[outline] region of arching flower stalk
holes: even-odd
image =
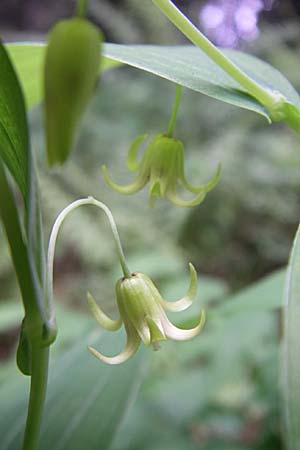
[[[109,175],[105,165],[102,166],[103,175],[106,182],[111,188],[122,194],[132,194],[143,189],[149,181],[149,188],[150,206],[154,206],[156,197],[165,197],[173,203],[179,206],[194,206],[200,204],[204,199],[207,193],[215,186],[219,179],[220,175],[220,165],[215,175],[208,183],[201,185],[195,185],[191,184],[186,180],[184,168],[184,148],[183,143],[179,140],[174,138],[173,135],[181,93],[181,86],[177,86],[177,93],[171,118],[167,134],[157,134],[150,142],[140,163],[137,159],[137,154],[141,144],[147,137],[146,133],[135,138],[129,150],[127,162],[128,169],[133,172],[139,171],[137,177],[132,183],[124,186],[114,183]],[[178,193],[178,185],[195,195],[192,199],[188,200],[182,199]]]
[[[197,274],[193,265],[189,263],[190,273],[190,284],[187,294],[178,301],[170,302],[163,299],[153,282],[147,275],[137,272],[131,273],[126,262],[116,226],[112,215],[107,206],[91,197],[75,201],[62,211],[55,222],[49,241],[48,254],[48,292],[50,304],[52,305],[53,287],[53,265],[55,246],[58,232],[64,220],[71,211],[83,205],[95,205],[104,211],[108,218],[116,245],[119,260],[124,276],[117,281],[116,288],[117,305],[120,317],[116,320],[111,319],[103,312],[90,293],[87,294],[88,305],[97,322],[105,329],[111,331],[116,331],[124,324],[127,336],[127,342],[124,350],[116,356],[106,356],[89,345],[88,350],[96,357],[107,364],[119,364],[126,361],[135,354],[141,342],[147,346],[152,345],[156,351],[159,347],[159,341],[169,339],[180,340],[188,340],[199,334],[205,324],[205,313],[202,311],[198,325],[191,329],[184,329],[178,328],[171,323],[166,315],[165,310],[176,312],[183,311],[191,305],[197,290]]]

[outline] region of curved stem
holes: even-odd
[[[173,108],[172,113],[169,124],[167,134],[168,137],[173,137],[173,134],[176,121],[177,117],[177,115],[180,103],[182,90],[182,86],[181,85],[177,85],[176,88],[176,94]]]
[[[47,259],[47,290],[49,298],[49,307],[50,319],[54,315],[53,296],[53,270],[55,249],[58,233],[62,224],[70,212],[84,205],[93,205],[98,207],[104,211],[108,219],[116,246],[118,258],[125,278],[130,278],[131,273],[127,265],[118,232],[117,227],[112,214],[108,207],[106,205],[92,197],[88,197],[88,198],[76,200],[65,208],[59,215],[56,220],[52,229],[51,234],[49,239]]]
[[[38,445],[41,425],[47,385],[49,356],[49,347],[34,346],[32,349],[32,369],[29,404],[22,450],[38,450]]]
[[[263,88],[241,70],[215,46],[200,32],[178,8],[169,0],[153,0],[153,2],[168,18],[188,39],[202,50],[215,62],[252,95],[257,99],[265,106],[272,109],[272,105],[276,99],[271,91]]]
[[[83,17],[87,14],[86,13],[88,2],[88,0],[78,0],[77,2],[76,11],[76,15],[79,17]]]

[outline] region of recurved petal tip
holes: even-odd
[[[105,165],[102,165],[101,169],[105,180],[108,185],[113,189],[118,192],[122,194],[129,195],[134,193],[140,190],[145,186],[147,180],[143,180],[139,175],[136,179],[136,180],[129,184],[124,186],[125,185],[120,185],[112,181],[112,180],[109,174]]]
[[[191,329],[181,329],[175,326],[167,319],[165,320],[163,324],[165,333],[167,337],[176,340],[180,341],[184,340],[188,340],[196,336],[200,333],[204,326],[205,322],[205,312],[204,309],[201,313],[200,320],[197,326]]]
[[[179,206],[188,207],[192,207],[197,205],[201,203],[204,199],[206,195],[206,191],[200,191],[194,198],[190,200],[185,200],[179,197],[177,193],[175,192],[168,192],[167,195],[170,201],[176,205]]]
[[[117,365],[126,362],[129,358],[135,354],[139,346],[140,342],[140,340],[136,340],[134,341],[128,342],[125,348],[122,352],[115,356],[110,357],[106,356],[99,352],[97,350],[90,346],[88,346],[88,349],[91,354],[101,361],[111,365]]]
[[[211,190],[212,190],[219,180],[219,179],[221,175],[221,164],[219,163],[215,174],[211,180],[207,183],[202,185],[194,185],[189,183],[186,179],[184,173],[182,173],[181,178],[182,186],[191,192],[192,192],[196,194],[204,193],[205,194]]]
[[[87,293],[87,300],[89,308],[98,323],[104,328],[109,331],[114,331],[118,330],[121,326],[122,325],[122,321],[121,316],[118,320],[114,320],[108,317],[101,309],[96,302],[92,295],[88,292]]]
[[[130,171],[135,171],[139,168],[139,164],[136,158],[138,150],[139,150],[141,144],[148,136],[148,134],[144,134],[137,136],[132,143],[129,150],[127,160],[127,166]]]
[[[168,310],[174,312],[178,312],[183,311],[189,307],[192,303],[196,295],[197,291],[197,273],[192,263],[189,263],[190,277],[190,283],[189,288],[186,295],[179,300],[173,302],[167,301],[161,298],[161,302],[163,307]]]

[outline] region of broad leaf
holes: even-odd
[[[87,352],[86,346],[91,343],[96,347],[110,354],[116,353],[121,336],[113,336],[109,333],[97,334],[93,333],[83,338],[60,358],[53,360],[50,370],[49,386],[41,435],[40,450],[79,450],[86,449],[91,450],[108,449],[113,439],[123,417],[134,398],[141,379],[141,368],[143,364],[143,354],[142,350],[127,363],[120,366],[109,366],[100,362]],[[0,390],[0,413],[2,418],[0,426],[1,444],[1,450],[14,450],[20,448],[25,423],[27,396],[27,384],[24,378],[16,377],[2,384]]]
[[[300,398],[300,297],[300,228],[298,228],[291,253],[286,279],[284,316],[285,322],[284,334],[283,369],[283,382],[284,404],[286,441],[288,450],[298,450],[300,447],[300,416],[299,412]]]
[[[155,46],[130,46],[111,44],[106,44],[104,52],[105,56],[152,73],[191,89],[217,99],[258,113],[270,120],[268,112],[237,83],[203,52],[194,46],[175,46],[171,47]],[[294,105],[300,108],[300,97],[288,80],[276,69],[255,57],[232,50],[224,50],[225,54],[251,77],[264,86],[280,91]]]
[[[42,276],[44,272],[44,261],[40,209],[33,156],[30,150],[25,105],[21,88],[13,66],[5,49],[0,42],[0,186],[0,215],[5,227],[15,269],[21,290],[27,322],[31,324],[39,314],[47,329],[46,311]],[[25,226],[23,226],[23,218],[15,199],[11,185],[8,181],[2,160],[10,171],[19,186],[25,201]],[[21,344],[18,356],[18,361],[22,361],[22,350],[26,347]],[[26,352],[25,350],[23,359],[27,359]],[[22,344],[27,340],[21,339]]]
[[[259,311],[264,311],[281,308],[282,304],[282,295],[286,270],[279,270],[267,276],[250,286],[244,289],[223,301],[221,305],[214,309],[211,314],[220,316]]]
[[[105,44],[103,52],[105,57],[104,68],[110,67],[114,64],[123,63],[151,73],[186,87],[214,98],[255,112],[270,120],[268,112],[252,97],[247,94],[243,88],[228,75],[204,53],[199,49],[193,46],[161,46]],[[28,106],[32,106],[42,100],[42,94],[39,87],[41,83],[41,69],[44,50],[41,44],[34,43],[30,44],[9,44],[8,49],[14,61],[25,91]],[[300,107],[300,97],[288,80],[277,70],[268,64],[255,57],[232,50],[224,50],[225,54],[251,77],[263,86],[279,91],[293,104],[298,108]]]
[[[18,80],[12,65],[5,49],[0,41],[0,155],[18,184],[23,195],[26,199],[28,178],[27,174],[28,166],[28,134],[25,107],[23,97]]]

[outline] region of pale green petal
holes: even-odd
[[[167,192],[167,196],[169,200],[173,203],[178,206],[188,207],[192,207],[197,205],[201,203],[204,199],[206,195],[206,192],[201,192],[192,199],[190,200],[185,200],[179,197],[177,193],[172,190]]]
[[[197,273],[194,267],[191,263],[189,263],[190,275],[190,285],[187,293],[184,297],[177,301],[171,302],[167,301],[160,297],[160,301],[163,307],[169,311],[178,312],[182,311],[188,308],[192,303],[192,302],[196,295],[197,291]]]
[[[120,364],[126,361],[132,356],[135,354],[140,344],[140,340],[136,334],[132,333],[129,336],[127,333],[127,343],[124,350],[120,353],[118,355],[111,357],[106,356],[99,352],[97,350],[90,346],[88,346],[88,349],[91,353],[94,356],[98,359],[106,363],[111,365],[115,365]]]
[[[184,340],[188,340],[194,337],[200,333],[205,323],[205,313],[206,312],[202,311],[199,323],[197,326],[191,329],[182,329],[178,328],[171,323],[167,318],[164,319],[163,324],[164,330],[167,337],[171,339],[180,341]]]
[[[138,136],[134,139],[134,140],[129,150],[127,160],[127,166],[130,171],[135,171],[139,168],[140,162],[139,164],[136,158],[137,154],[141,144],[148,136],[147,134],[143,134]]]
[[[123,194],[127,195],[132,194],[142,189],[145,185],[147,181],[147,177],[142,176],[139,174],[135,181],[125,186],[114,183],[111,179],[108,173],[107,169],[105,165],[103,165],[102,168],[103,175],[106,182],[111,188],[122,194]]]
[[[165,340],[166,338],[161,322],[158,320],[157,319],[155,320],[149,316],[147,316],[146,319],[150,332],[151,338],[151,342],[152,344],[157,341],[161,340]]]
[[[162,181],[158,180],[156,181],[150,185],[149,190],[149,205],[152,209],[155,205],[155,204],[157,197],[162,197],[163,195],[161,192],[161,182]]]
[[[199,193],[206,193],[212,189],[213,189],[216,184],[219,180],[221,173],[221,164],[219,164],[216,173],[209,183],[197,186],[188,183],[182,170],[180,177],[183,187],[191,192],[198,194]]]
[[[151,342],[151,335],[149,327],[145,317],[145,321],[143,321],[137,328],[136,326],[136,330],[140,338],[147,347]]]
[[[88,292],[87,295],[87,300],[89,308],[98,323],[104,328],[109,331],[115,331],[119,329],[122,324],[122,320],[121,316],[118,320],[114,320],[108,317],[101,309],[96,302],[92,295]]]

